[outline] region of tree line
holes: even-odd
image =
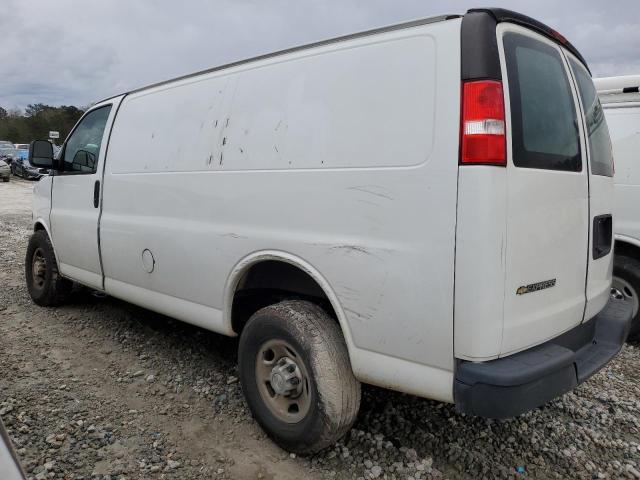
[[[28,143],[37,139],[48,139],[50,131],[60,131],[60,138],[54,142],[61,144],[84,111],[74,106],[65,106],[55,107],[39,103],[27,105],[24,112],[18,109],[6,110],[0,106],[0,140],[6,140],[16,143]]]

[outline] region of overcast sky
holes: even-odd
[[[561,32],[583,53],[595,76],[626,74],[640,74],[640,2],[636,0],[505,0],[501,1],[389,0],[89,0],[2,0],[0,64],[0,106],[6,108],[23,107],[29,103],[62,104],[82,106],[130,89],[221,64],[297,45],[417,18],[447,13],[463,13],[469,8],[480,6],[499,6],[528,14]]]

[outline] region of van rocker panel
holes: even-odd
[[[630,302],[611,299],[603,310],[592,319],[543,344],[507,357],[485,362],[459,361],[454,381],[454,397],[456,408],[459,412],[483,417],[500,419],[514,417],[539,406],[571,390],[586,380],[607,364],[621,349],[627,337],[632,314]]]

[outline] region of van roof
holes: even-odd
[[[595,78],[594,83],[599,95],[600,99],[603,104],[610,103],[636,102],[640,101],[640,75],[627,75],[625,76],[618,76]]]
[[[95,104],[100,103],[122,95],[127,95],[182,80],[248,63],[294,52],[322,46],[385,32],[404,29],[464,17],[464,15],[456,14],[444,14],[377,28],[302,45],[233,62],[162,81],[108,97]],[[516,23],[533,29],[564,46],[569,50],[588,68],[586,62],[579,52],[567,39],[557,32],[544,24],[528,16],[512,11],[499,8],[479,8],[469,10],[465,13],[486,13],[492,16],[496,23],[505,22]]]
[[[534,30],[552,40],[560,44],[568,50],[579,59],[582,64],[590,71],[588,66],[584,58],[571,42],[566,39],[563,35],[545,24],[533,18],[523,14],[509,10],[500,8],[478,8],[468,10],[466,14],[480,12],[489,14],[495,19],[496,23],[507,22],[518,24]]]
[[[594,83],[599,93],[623,93],[623,90],[629,90],[638,89],[640,86],[640,75],[627,75],[625,76],[616,76],[595,78]]]

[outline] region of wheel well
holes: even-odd
[[[253,265],[240,277],[235,290],[232,305],[231,316],[232,328],[239,335],[249,318],[259,309],[286,299],[294,298],[307,300],[317,304],[327,312],[337,323],[337,316],[327,296],[321,287],[308,273],[296,266],[283,261],[273,260],[264,260]]]
[[[45,228],[43,224],[39,222],[36,222],[34,226],[34,232],[42,230],[45,230]]]
[[[640,260],[640,247],[624,241],[616,240],[615,245],[614,254],[618,255],[622,255],[634,258]]]

